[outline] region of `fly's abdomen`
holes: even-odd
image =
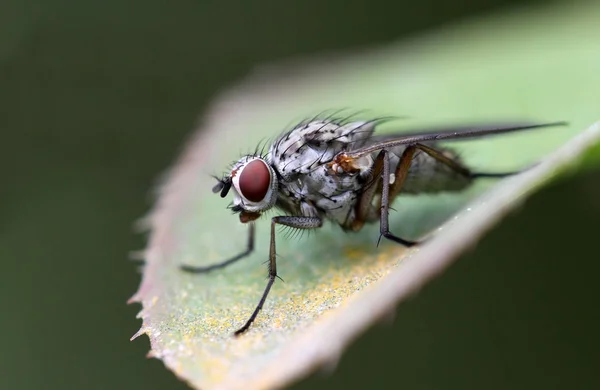
[[[421,150],[417,150],[414,156],[407,176],[401,189],[401,193],[415,194],[424,193],[434,193],[448,191],[461,191],[470,185],[473,179],[469,174],[469,170],[460,161],[458,157],[454,152],[436,147],[436,150],[442,152],[444,156],[452,160],[453,164],[450,165],[433,157]],[[394,174],[398,166],[400,158],[405,147],[390,149],[390,172]]]

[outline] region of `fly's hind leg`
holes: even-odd
[[[472,172],[470,173],[470,177],[474,179],[483,178],[497,178],[499,179],[515,175],[522,173],[533,167],[529,167],[524,169],[515,171],[505,172]]]
[[[467,177],[472,179],[483,178],[503,178],[521,173],[533,167],[530,167],[520,170],[508,172],[472,172],[457,161],[446,155],[436,149],[426,145],[417,143],[414,147],[427,154],[431,157],[447,166],[456,172],[462,174]]]
[[[381,171],[382,183],[380,206],[381,213],[380,222],[380,230],[381,236],[406,246],[411,246],[418,243],[405,240],[393,234],[389,230],[389,205],[400,192],[403,184],[407,177],[412,162],[416,152],[420,150],[446,165],[458,173],[470,178],[500,178],[516,174],[521,172],[491,173],[474,173],[462,165],[457,161],[437,150],[426,145],[416,143],[406,147],[401,157],[395,172],[395,179],[394,183],[390,185],[390,172],[388,152],[384,149],[378,155],[376,162],[382,165]]]
[[[379,153],[376,163],[379,162],[382,166],[381,172],[382,182],[381,205],[380,230],[381,236],[404,245],[410,246],[415,244],[415,242],[408,241],[396,236],[389,231],[389,224],[388,220],[389,210],[389,205],[399,194],[406,179],[412,162],[416,152],[421,151],[447,166],[456,172],[472,179],[479,178],[500,178],[516,174],[521,172],[486,173],[482,172],[474,173],[464,166],[458,161],[433,148],[423,144],[415,143],[406,147],[401,157],[395,172],[395,180],[393,184],[389,184],[390,171],[388,153],[385,149]]]

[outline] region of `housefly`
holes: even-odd
[[[244,325],[235,332],[236,336],[247,331],[258,315],[277,277],[275,227],[279,224],[295,229],[318,229],[328,219],[346,231],[358,232],[365,223],[380,222],[380,236],[405,246],[412,246],[418,243],[397,236],[389,230],[388,216],[390,206],[400,193],[413,194],[463,190],[478,178],[501,178],[515,173],[491,173],[471,171],[451,149],[437,145],[437,141],[465,139],[566,124],[562,122],[507,126],[481,127],[469,127],[412,133],[375,135],[375,128],[383,120],[357,121],[330,117],[322,118],[315,117],[301,122],[275,139],[266,153],[255,153],[241,157],[217,182],[212,191],[224,198],[232,191],[233,201],[228,207],[238,215],[240,222],[249,225],[247,247],[243,252],[218,264],[202,267],[182,265],[184,272],[204,273],[225,267],[249,255],[254,250],[255,232],[255,221],[266,211],[274,207],[281,211],[281,215],[271,218],[268,270],[269,278],[259,303]]]

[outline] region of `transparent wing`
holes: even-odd
[[[426,127],[424,128],[410,129],[403,131],[394,133],[371,135],[368,145],[405,137],[424,136],[428,136],[443,133],[459,133],[476,131],[481,130],[516,128],[527,128],[532,125],[539,126],[539,124],[528,122],[507,122],[503,123],[467,124],[452,126]]]
[[[415,132],[395,134],[377,135],[370,138],[364,146],[353,150],[346,155],[350,158],[357,158],[384,149],[389,149],[394,147],[420,143],[428,143],[440,141],[447,141],[463,139],[474,138],[520,131],[537,129],[546,127],[563,126],[568,124],[565,122],[550,122],[552,123],[532,124],[525,124],[498,126],[476,127],[462,127],[428,130],[421,132]]]

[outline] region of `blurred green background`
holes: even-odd
[[[391,41],[479,14],[537,2],[487,0],[398,2],[342,0],[289,2],[265,1],[121,1],[1,0],[0,5],[0,146],[0,258],[2,262],[0,290],[0,389],[186,389],[159,361],[143,358],[150,346],[144,336],[131,344],[128,340],[141,324],[134,316],[140,308],[124,304],[137,288],[140,277],[126,255],[144,246],[144,237],[132,233],[133,222],[146,213],[152,203],[151,191],[159,175],[172,163],[203,109],[219,90],[239,80],[256,65],[269,61],[331,50],[350,49]],[[600,388],[597,306],[599,265],[595,244],[600,220],[600,173],[594,171],[558,182],[536,195],[522,212],[514,214],[446,274],[400,308],[394,325],[377,326],[355,343],[332,377],[318,375],[294,386],[299,389],[377,387],[419,389]]]

